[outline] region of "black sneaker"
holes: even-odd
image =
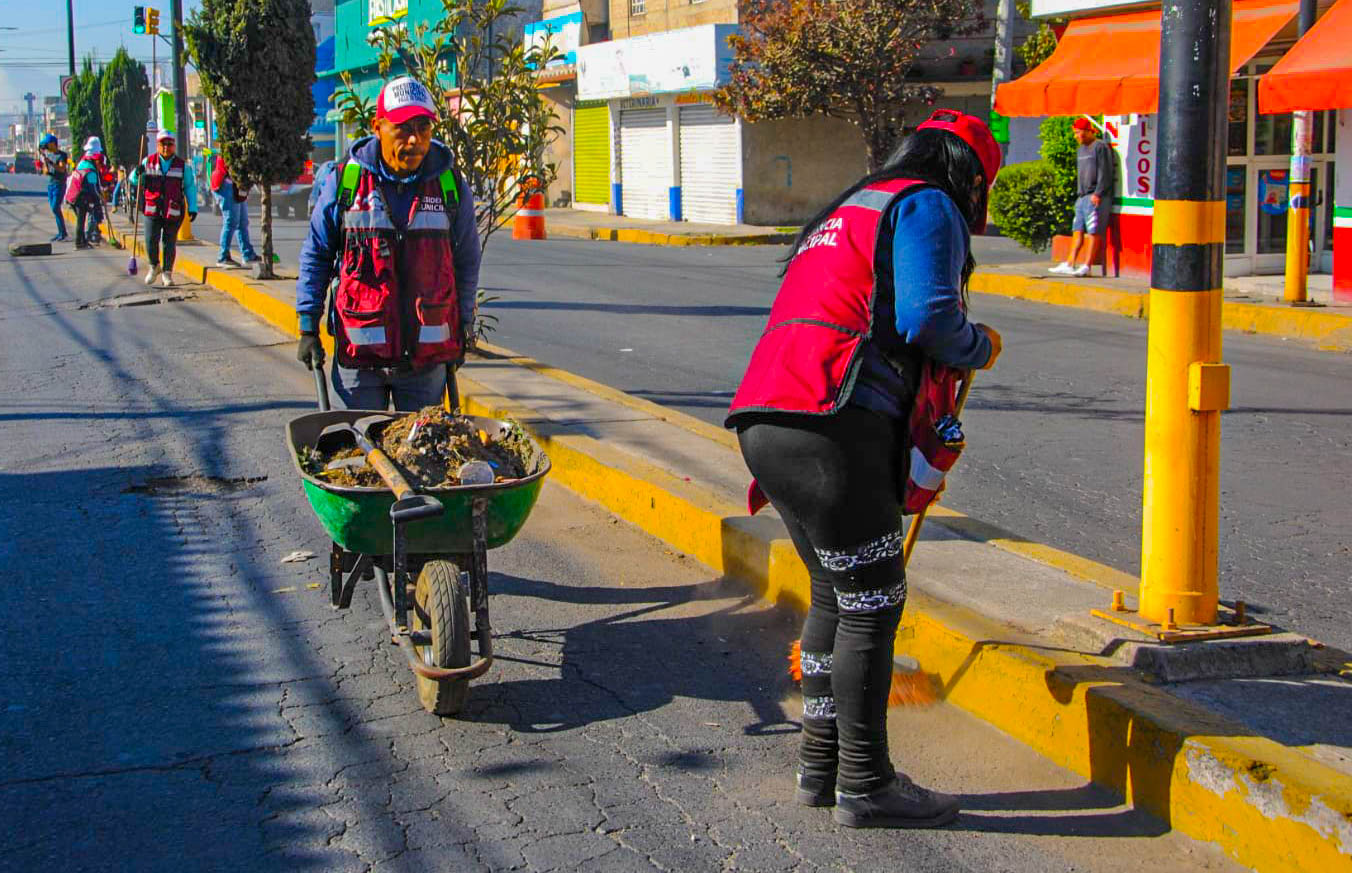
[[[887,786],[874,792],[861,795],[836,791],[836,805],[833,816],[837,824],[854,828],[926,828],[942,826],[952,821],[960,811],[960,804],[956,797],[922,788],[904,775],[898,774],[897,779]]]
[[[230,269],[234,269],[239,268],[243,265],[228,256],[220,259],[216,263],[217,268]]]
[[[804,774],[800,768],[796,773],[796,786],[795,800],[800,805],[810,807],[827,807],[834,806],[836,802],[835,780],[809,776]]]

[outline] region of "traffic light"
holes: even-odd
[[[146,33],[156,35],[160,34],[159,25],[160,12],[157,8],[145,7]]]
[[[144,34],[147,32],[146,25],[146,8],[142,6],[134,6],[133,27],[134,34]]]
[[[198,99],[190,100],[190,112],[193,119],[193,125],[195,129],[205,129],[205,119],[204,104],[202,100]]]

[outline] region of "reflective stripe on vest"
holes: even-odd
[[[363,346],[382,345],[388,342],[385,327],[347,327],[345,332],[349,340],[355,345]]]
[[[946,475],[946,471],[937,469],[931,465],[925,455],[919,447],[912,445],[910,452],[910,466],[909,475],[911,480],[918,486],[929,491],[937,491],[943,483]]]
[[[817,415],[833,414],[847,401],[857,375],[862,345],[873,336],[876,241],[883,213],[898,196],[923,183],[905,179],[874,184],[853,193],[798,245],[773,304],[765,333],[761,336],[730,408],[729,416],[756,411],[778,411]]]
[[[423,343],[429,343],[444,342],[449,340],[451,335],[449,325],[443,324],[438,325],[420,325],[419,332],[419,341]]]

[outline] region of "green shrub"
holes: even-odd
[[[1067,234],[1071,232],[1077,188],[1077,151],[1079,146],[1072,129],[1073,118],[1064,116],[1047,118],[1040,127],[1041,155],[1050,167],[1053,174],[1053,222],[1056,234]]]
[[[1043,251],[1049,246],[1053,235],[1061,232],[1056,173],[1046,159],[1006,166],[998,175],[990,196],[990,214],[1002,233],[1035,252]],[[1068,219],[1064,228],[1070,228]]]

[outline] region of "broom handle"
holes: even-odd
[[[908,528],[903,545],[903,569],[908,565],[929,507],[939,498],[937,494],[934,499],[915,516]],[[961,387],[956,400],[954,416],[960,417],[970,392],[975,370],[967,370]]]
[[[132,257],[135,257],[137,249],[137,232],[140,210],[137,206],[137,198],[132,196],[129,189],[128,193],[129,201],[129,208],[133,215],[133,222],[131,246]],[[134,171],[139,171],[145,155],[147,142],[146,135],[143,131],[141,138],[138,160]],[[127,186],[130,190],[131,175],[129,172],[127,180]],[[137,187],[138,191],[140,187],[138,183]]]

